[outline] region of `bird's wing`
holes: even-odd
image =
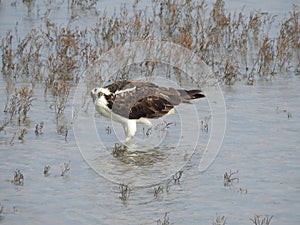
[[[181,97],[177,90],[173,88],[161,88],[156,85],[152,83],[141,81],[121,81],[107,87],[111,92],[116,94],[107,96],[108,106],[115,113],[127,118],[132,119],[138,119],[142,117],[147,118],[157,118],[162,116],[168,113],[173,107],[181,102]]]
[[[169,102],[165,99],[158,96],[149,96],[141,99],[132,106],[129,113],[129,119],[138,119],[142,117],[145,118],[157,118],[161,117],[166,114],[172,109],[173,109],[174,105]]]

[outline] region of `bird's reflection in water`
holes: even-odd
[[[113,157],[118,159],[120,162],[131,165],[138,166],[151,166],[158,162],[165,160],[168,156],[167,150],[171,147],[167,148],[153,147],[137,144],[131,143],[124,145],[117,143],[116,143],[112,152]]]

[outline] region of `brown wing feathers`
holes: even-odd
[[[129,115],[129,119],[138,119],[142,117],[147,118],[157,118],[162,116],[168,113],[174,106],[166,100],[160,97],[156,96],[149,96],[139,100],[138,102],[131,107]]]
[[[200,90],[192,90],[188,91],[182,90],[178,90],[171,88],[159,87],[155,84],[142,81],[119,81],[115,83],[107,86],[111,93],[115,93],[117,91],[123,91],[118,94],[105,95],[108,102],[108,107],[114,112],[124,117],[131,119],[138,119],[142,117],[147,118],[157,118],[162,116],[168,113],[174,106],[179,104],[185,100],[200,98],[204,97]]]

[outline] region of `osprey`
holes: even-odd
[[[126,137],[125,142],[129,141],[135,134],[137,129],[135,124],[144,124],[151,127],[150,119],[158,118],[174,112],[174,106],[178,105],[183,102],[189,102],[189,100],[201,98],[205,97],[201,90],[196,89],[194,90],[189,90],[177,89],[170,87],[160,87],[155,84],[149,82],[138,80],[126,80],[122,81],[118,81],[107,86],[94,88],[91,92],[91,96],[94,102],[96,110],[102,115],[122,124]]]

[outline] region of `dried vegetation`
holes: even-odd
[[[57,132],[66,136],[67,131],[69,128],[67,123],[61,124],[61,117],[69,100],[70,90],[76,85],[80,78],[80,72],[100,58],[102,54],[117,46],[134,41],[157,39],[169,41],[184,46],[202,58],[212,69],[221,82],[230,85],[241,80],[250,85],[261,79],[268,80],[282,71],[294,71],[299,75],[300,67],[299,7],[294,5],[288,15],[280,21],[276,16],[259,10],[251,11],[248,15],[242,12],[227,12],[225,1],[217,0],[210,8],[205,1],[196,2],[192,1],[166,0],[162,1],[153,1],[150,8],[140,6],[139,0],[133,4],[131,10],[124,5],[119,10],[109,16],[105,9],[101,15],[96,11],[96,1],[71,1],[69,6],[73,13],[78,9],[89,11],[97,17],[95,25],[89,28],[72,27],[71,25],[62,26],[52,22],[49,16],[51,10],[51,2],[49,8],[41,18],[43,25],[33,29],[23,37],[18,34],[18,27],[1,36],[0,50],[1,54],[1,73],[6,84],[7,96],[7,103],[4,109],[8,116],[2,120],[0,131],[4,130],[16,114],[19,124],[25,122],[33,100],[34,89],[41,84],[45,90],[45,95],[52,96],[49,107],[54,111],[57,122]],[[151,74],[158,63],[143,62],[138,65],[147,76]],[[30,15],[35,6],[33,1],[23,1]],[[129,66],[118,74],[119,78],[128,78]],[[17,84],[25,81],[32,86],[16,88]],[[104,79],[101,73],[94,73],[94,79],[98,81]],[[76,15],[72,14],[72,19],[76,19]],[[177,72],[170,69],[170,73]]]
[[[75,86],[80,78],[80,72],[100,58],[102,54],[117,46],[134,41],[157,39],[169,41],[184,46],[202,58],[212,69],[221,82],[230,85],[241,80],[248,84],[252,85],[260,79],[269,80],[275,75],[284,71],[289,71],[299,75],[300,67],[299,7],[294,5],[288,15],[280,20],[274,15],[258,10],[252,11],[247,15],[243,11],[227,12],[225,1],[217,0],[211,7],[204,1],[197,2],[191,1],[165,0],[163,1],[153,1],[150,8],[140,6],[138,0],[133,4],[131,10],[124,5],[117,11],[109,16],[105,9],[101,15],[96,11],[96,1],[71,1],[69,6],[73,13],[78,9],[89,11],[97,17],[95,25],[89,28],[72,27],[71,25],[62,26],[52,22],[49,16],[51,10],[51,2],[49,8],[41,18],[43,24],[39,27],[33,29],[23,37],[18,34],[18,27],[1,36],[0,52],[2,57],[1,70],[6,86],[8,100],[4,110],[8,115],[6,119],[2,120],[0,131],[4,129],[15,114],[20,124],[25,121],[33,100],[34,90],[39,85],[44,86],[46,96],[52,96],[52,101],[49,106],[54,111],[58,124],[58,133],[66,134],[66,124],[59,124],[60,118],[69,100],[70,89]],[[151,75],[158,63],[142,62],[139,66],[146,76]],[[33,1],[23,1],[30,15],[35,6]],[[118,74],[119,78],[128,78],[129,66]],[[32,86],[16,88],[17,84],[25,81]],[[94,79],[98,81],[104,79],[101,73],[94,73]],[[71,19],[75,19],[76,15],[72,15]],[[175,73],[174,69],[169,73]]]

